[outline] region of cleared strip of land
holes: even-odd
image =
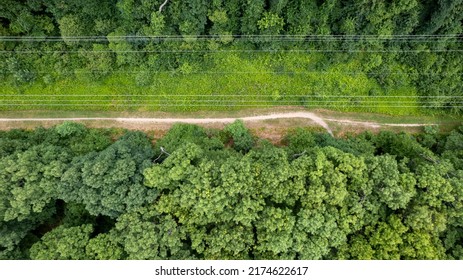
[[[332,135],[333,133],[326,121],[342,124],[365,126],[373,128],[379,128],[383,126],[406,127],[417,127],[429,125],[436,125],[432,123],[382,123],[362,121],[357,121],[346,119],[324,118],[310,112],[290,112],[288,113],[278,113],[263,115],[243,117],[213,118],[150,118],[128,117],[88,117],[44,118],[0,118],[0,122],[38,122],[61,121],[113,121],[125,123],[136,123],[140,124],[153,123],[159,123],[170,124],[179,122],[183,123],[198,124],[223,123],[230,123],[238,119],[248,122],[281,119],[292,119],[296,118],[301,119],[309,119],[326,130],[326,131]]]
[[[291,113],[286,113],[255,116],[236,118],[104,118],[106,117],[98,118],[84,118],[86,117],[78,118],[6,118],[0,119],[3,122],[14,121],[12,122],[21,121],[19,122],[28,121],[79,121],[100,120],[137,123],[178,123],[176,122],[195,124],[222,123],[230,123],[238,119],[245,121],[257,121],[277,119],[296,118],[309,119],[313,121],[318,125],[322,126],[329,133],[333,135],[332,131],[323,119],[317,116],[313,113],[305,112],[295,112]]]

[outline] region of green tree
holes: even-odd
[[[252,224],[258,217],[258,212],[263,209],[264,201],[254,185],[253,171],[250,158],[246,157],[241,160],[239,155],[230,156],[226,159],[208,159],[207,153],[195,144],[188,143],[173,152],[161,163],[145,171],[145,182],[148,186],[156,188],[162,192],[156,208],[159,212],[174,217],[184,227],[191,239],[193,251],[207,258],[218,259],[222,258],[243,259],[248,258],[253,243]],[[241,230],[235,232],[234,227]]]
[[[34,244],[30,249],[30,255],[31,259],[40,260],[77,260],[88,259],[85,249],[89,241],[91,233],[93,232],[93,227],[89,224],[85,225],[67,228],[68,227],[60,226],[45,234],[40,241]]]
[[[252,148],[254,144],[254,140],[253,137],[249,131],[244,125],[243,121],[239,120],[235,120],[232,124],[227,125],[223,131],[229,134],[233,140],[233,148],[238,151],[246,153],[247,152]]]
[[[181,13],[180,14],[179,28],[180,34],[185,35],[197,35],[204,34],[207,21],[207,16],[208,2],[204,0],[190,0],[192,1],[182,2],[180,9]]]
[[[178,225],[174,218],[169,215],[161,215],[152,207],[137,208],[120,216],[115,226],[115,236],[118,236],[121,245],[128,259],[136,259],[140,260],[145,259],[149,260],[158,259],[183,259],[190,258],[189,250],[184,241],[186,237],[184,229]],[[99,242],[106,240],[112,244],[110,248],[114,249],[120,256],[119,247],[115,246],[113,242],[107,239],[112,235],[100,238]]]
[[[79,16],[70,14],[63,17],[58,20],[59,27],[61,35],[62,36],[65,43],[70,46],[74,46],[77,44],[76,39],[71,38],[74,37],[85,36],[86,34],[85,30],[85,26]]]
[[[86,50],[81,50],[80,55],[85,59],[86,63],[85,70],[89,72],[92,79],[98,79],[103,77],[111,73],[115,64],[114,54],[111,53],[107,45],[101,44],[93,44],[92,47],[91,52],[87,52]]]
[[[161,151],[160,158],[157,160],[159,161],[164,158],[167,154],[163,153],[161,148],[168,153],[173,153],[173,152],[187,143],[193,143],[208,151],[221,150],[224,146],[222,142],[218,138],[214,137],[209,137],[204,128],[197,126],[198,125],[183,124],[174,124],[168,132],[163,138],[156,142],[155,151],[157,152]]]
[[[120,242],[120,237],[112,232],[107,233],[100,233],[95,237],[89,240],[85,248],[85,252],[88,259],[97,260],[118,260],[125,259],[126,255]]]
[[[29,248],[27,246],[24,251],[22,244],[33,229],[42,221],[46,219],[30,219],[28,220],[24,220],[20,222],[16,221],[7,221],[9,222],[0,221],[0,260],[4,260],[9,259],[13,260],[16,259],[27,259],[28,257],[25,251]]]
[[[404,234],[408,229],[401,221],[400,217],[396,215],[392,215],[388,217],[387,222],[381,222],[374,226],[369,226],[365,228],[365,232],[368,237],[369,235],[369,245],[373,248],[374,252],[374,258],[377,259],[387,260],[392,259],[398,260],[401,256],[401,251],[399,246],[404,243]]]
[[[124,259],[125,255],[124,251],[119,241],[121,237],[111,232],[109,233],[102,233],[93,238],[89,240],[85,248],[86,255],[88,259],[101,260],[119,260]]]
[[[421,260],[431,260],[446,259],[445,250],[439,238],[428,233],[422,232],[413,232],[405,235],[404,242],[400,247],[402,258],[406,259]]]
[[[463,11],[462,5],[463,1],[461,0],[441,0],[437,1],[434,1],[428,5],[426,10],[430,15],[430,20],[423,26],[421,31],[425,34],[459,34],[462,30],[462,25],[458,23],[461,22]]]
[[[70,154],[64,149],[59,147],[46,145],[34,146],[27,150],[5,157],[0,160],[1,184],[3,186],[0,192],[0,214],[1,220],[7,221],[14,220],[22,221],[45,210],[50,203],[54,203],[60,184],[60,180],[68,166],[70,159]]]
[[[67,202],[75,202],[84,204],[91,215],[106,215],[114,218],[131,209],[152,201],[156,198],[156,192],[154,190],[145,188],[142,184],[142,171],[149,166],[153,153],[150,142],[146,136],[138,132],[129,132],[113,144],[100,152],[93,152],[81,157],[75,158],[71,166],[62,176],[59,196]]]
[[[66,121],[61,124],[56,126],[55,129],[56,133],[58,133],[60,137],[65,138],[73,136],[79,137],[86,133],[87,132],[87,128],[82,124],[73,122]]]
[[[371,171],[370,179],[376,194],[378,195],[380,201],[386,204],[390,208],[394,210],[401,208],[406,208],[412,197],[416,195],[415,184],[416,186],[416,181],[414,177],[411,173],[400,173],[397,162],[394,157],[387,155],[382,156],[378,156],[372,159],[372,162],[369,167]]]
[[[257,23],[258,27],[262,34],[274,34],[276,35],[283,31],[284,21],[284,19],[276,14],[275,14],[268,12],[264,12],[262,17]]]
[[[266,207],[262,213],[258,221],[256,221],[257,239],[256,247],[254,253],[257,259],[276,259],[280,258],[287,259],[294,259],[295,255],[288,254],[293,246],[293,230],[295,226],[295,218],[290,209],[284,209],[272,207]]]
[[[258,26],[258,22],[261,18],[265,8],[265,0],[243,0],[242,3],[242,8],[243,12],[241,20],[241,33],[248,35],[257,34]]]

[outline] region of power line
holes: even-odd
[[[289,100],[240,100],[218,99],[188,99],[183,101],[193,102],[218,102],[229,101],[245,103],[265,102],[280,103],[297,102],[322,103],[338,103],[353,102],[350,100],[301,100],[297,99]],[[50,101],[73,102],[77,101],[80,102],[129,102],[132,100],[124,99],[120,99],[118,100],[114,99],[110,100],[104,99],[93,99],[61,100],[39,99],[12,99],[10,100],[0,100],[0,102],[8,101],[23,102],[45,102]],[[436,101],[424,100],[426,101],[410,100],[409,101],[403,100],[396,101],[386,100],[363,100],[357,102],[374,103],[417,103],[415,102],[423,103],[433,103]],[[155,102],[172,101],[168,98],[161,98],[157,99],[142,100],[152,103]],[[455,103],[463,103],[463,101],[456,101]],[[181,101],[183,100],[173,100],[176,101]],[[271,98],[270,96],[267,97]]]
[[[336,100],[332,99],[328,100],[312,100],[290,99],[284,99],[273,100],[271,96],[261,96],[264,97],[271,98],[268,100],[245,100],[223,99],[190,99],[184,100],[190,102],[218,102],[229,101],[246,103],[247,102],[273,102],[277,103],[282,102],[300,102],[323,103],[333,103],[352,102],[352,100]],[[3,99],[0,102],[10,101],[23,102],[45,102],[50,101],[73,102],[77,101],[82,102],[129,102],[132,100],[126,99],[74,99],[76,100],[68,99],[64,100],[48,99],[11,99],[7,100]],[[410,100],[355,100],[359,102],[380,103],[409,103],[413,102],[426,103],[431,103],[443,100],[419,100],[414,99]],[[144,100],[142,101],[153,102],[171,101],[174,96],[172,97],[168,97],[153,99]],[[459,103],[463,101],[453,101],[453,103]]]
[[[239,50],[235,49],[231,49],[227,50],[122,50],[124,51],[116,50],[76,50],[78,51],[55,50],[51,51],[45,50],[34,51],[30,50],[2,50],[0,53],[32,54],[35,53],[276,53],[280,52],[287,53],[436,53],[459,52],[463,52],[463,49],[440,49],[416,50],[348,50],[333,49],[325,50],[304,50],[300,49],[282,50],[259,50],[243,49]]]
[[[452,73],[448,71],[439,73],[435,72],[415,72],[411,71],[395,72],[389,72],[385,71],[381,72],[365,72],[329,71],[261,71],[196,71],[185,73],[178,71],[180,70],[156,71],[145,70],[131,71],[120,71],[98,70],[87,70],[83,71],[77,70],[65,72],[60,71],[60,73],[86,73],[111,72],[112,74],[125,73],[129,73],[165,74],[178,74],[182,75],[199,74],[218,74],[222,75],[227,74],[275,74],[279,75],[284,74],[292,75],[315,74],[337,74],[360,75],[362,74],[367,75],[381,75],[385,74],[387,75],[391,74],[396,75],[410,74],[429,75],[454,75],[463,74],[463,73],[459,72]],[[56,72],[50,71],[34,71],[30,71],[37,74],[52,74]],[[0,73],[15,73],[15,71],[5,70],[0,70]]]
[[[304,38],[287,38],[283,37],[279,38],[268,37],[266,38],[250,37],[248,38],[233,38],[233,41],[265,42],[346,42],[392,42],[415,43],[441,43],[458,42],[462,40],[463,38],[455,37],[409,38],[366,38],[362,37],[356,38],[329,38],[331,37],[323,38],[312,38],[308,37]],[[124,42],[139,41],[154,42],[158,43],[163,42],[185,42],[193,39],[183,37],[173,38],[151,37],[122,37],[120,38],[43,38],[32,38],[28,39],[22,38],[0,38],[0,42]],[[210,38],[194,38],[195,41],[222,41],[224,37],[212,37]]]
[[[192,35],[177,35],[162,34],[158,35],[108,35],[104,36],[98,35],[74,36],[0,36],[0,38],[24,39],[35,38],[111,38],[192,38],[229,37],[246,38],[255,37],[259,38],[264,37],[290,37],[304,38],[311,37],[319,37],[323,38],[327,37],[356,38],[397,38],[395,37],[404,38],[415,38],[428,37],[432,38],[435,37],[439,38],[446,37],[463,37],[463,34],[388,34],[390,35],[382,34],[214,34]]]
[[[327,95],[323,96],[309,95],[280,94],[281,97],[300,97],[323,98],[426,98],[430,97],[435,98],[463,98],[463,96],[447,96],[443,95],[423,96],[396,95],[375,96],[361,95],[357,96],[353,95]],[[31,94],[26,97],[32,97],[36,96],[45,97],[52,97],[56,96],[63,97],[69,97],[73,96],[80,97],[89,97],[102,96],[121,97],[159,97],[161,94],[155,95],[129,94],[125,95],[121,94],[112,95],[106,94],[102,95],[98,94],[77,94],[73,95],[59,94]],[[213,97],[250,97],[248,96],[260,97],[265,96],[272,97],[272,94],[199,94],[195,95],[193,94],[189,95],[179,94],[181,95],[170,94],[169,97],[194,97],[198,96]],[[14,96],[18,97],[18,94],[0,94],[3,97]]]
[[[66,106],[80,106],[88,104],[93,104],[92,106],[110,107],[125,106],[166,106],[214,106],[218,105],[223,106],[219,103],[233,104],[235,106],[245,105],[246,106],[256,105],[281,106],[331,106],[354,107],[363,106],[367,107],[384,106],[397,106],[394,104],[400,104],[400,106],[437,107],[447,106],[454,107],[462,106],[463,102],[452,102],[452,105],[435,103],[435,101],[399,101],[401,102],[393,101],[382,102],[366,101],[353,102],[345,100],[343,101],[327,101],[321,102],[317,101],[287,100],[249,100],[245,101],[233,100],[176,100],[172,101],[168,100],[160,100],[145,102],[142,104],[131,104],[129,100],[111,100],[110,103],[99,103],[107,100],[100,101],[96,100],[73,100],[80,102],[92,102],[90,103],[73,103],[73,101],[66,100],[66,101],[57,105],[52,105],[58,103],[39,103],[44,106],[50,105],[57,106],[61,105]],[[59,101],[57,100],[6,100],[20,106],[28,106],[37,103],[23,103],[26,102],[34,102]],[[0,106],[8,106],[13,104],[9,103],[2,104],[0,101]],[[139,102],[143,100],[136,100]]]
[[[208,106],[219,107],[273,107],[273,104],[235,104],[231,103],[227,104],[155,104],[151,105],[143,104],[95,104],[90,103],[88,104],[39,104],[35,103],[27,104],[13,103],[15,104],[0,104],[0,107],[11,106],[16,106],[20,107],[29,106],[35,106],[33,107],[42,106],[44,107],[49,106],[61,106],[65,107],[72,106],[80,107],[84,106],[99,107],[204,107]],[[383,107],[383,105],[357,105],[353,104],[349,105],[335,105],[303,104],[285,104],[288,106],[292,105],[296,106],[317,107],[338,107],[370,108]],[[439,105],[420,105],[388,105],[387,108],[463,108],[463,106]]]
[[[219,98],[211,99],[187,99],[182,101],[194,102],[221,102],[226,101],[241,102],[245,103],[246,102],[301,102],[324,103],[333,103],[352,102],[352,99],[357,99],[354,101],[363,102],[388,103],[408,103],[412,102],[427,103],[432,103],[438,101],[446,101],[441,99],[431,100],[428,99],[424,100],[415,99],[415,97],[408,97],[409,100],[377,100],[372,99],[358,100],[355,96],[351,97],[345,97],[350,100],[338,100],[334,99],[322,100],[311,100],[311,96],[301,96],[301,97],[310,99],[278,99],[274,100],[271,96],[256,96],[259,97],[265,97],[270,99],[266,100],[258,99],[260,100],[250,99],[246,100],[240,99],[236,100],[232,99],[217,99]],[[80,102],[129,102],[133,100],[127,99],[67,99],[63,100],[49,99],[21,99],[21,96],[19,99],[15,98],[11,99],[4,99],[0,100],[0,102],[10,101],[23,102],[45,102],[50,101],[73,102],[77,101]],[[174,101],[181,101],[183,100],[178,100],[178,96],[170,96],[166,97],[158,96],[157,98],[143,99],[143,101],[152,102],[156,102],[171,101],[174,97]],[[463,101],[454,101],[454,103],[463,102]],[[209,97],[217,97],[215,96],[206,96]],[[127,98],[131,96],[123,96]],[[229,97],[228,95],[223,97]],[[238,96],[241,97],[246,97],[244,96]]]

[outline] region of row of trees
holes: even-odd
[[[463,127],[445,135],[438,134],[435,128],[427,128],[424,134],[415,135],[381,132],[376,135],[368,133],[342,139],[298,129],[288,135],[281,147],[252,136],[241,121],[237,121],[222,131],[208,130],[192,125],[178,124],[153,145],[147,135],[140,132],[127,132],[119,137],[112,131],[89,129],[77,123],[65,123],[49,129],[40,128],[33,131],[13,130],[0,133],[0,259],[307,259],[463,259]]]
[[[0,15],[2,27],[2,35],[62,36],[105,36],[109,34],[122,33],[126,35],[215,35],[238,34],[248,35],[265,34],[293,34],[297,35],[320,34],[326,35],[335,34],[357,35],[362,34],[374,35],[413,34],[457,34],[461,32],[462,8],[462,0],[447,0],[422,2],[415,0],[402,0],[386,1],[372,0],[350,1],[330,0],[325,1],[307,0],[227,0],[196,0],[185,2],[170,0],[159,10],[164,0],[103,0],[96,3],[90,0],[35,0],[29,1],[5,0],[0,7]]]

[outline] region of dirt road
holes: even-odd
[[[234,118],[130,118],[125,117],[123,118],[97,117],[85,118],[87,117],[64,118],[0,118],[0,122],[22,122],[29,121],[36,122],[59,121],[96,121],[100,120],[105,121],[114,121],[124,123],[129,123],[140,124],[147,123],[156,124],[154,123],[170,124],[179,122],[183,123],[198,124],[225,123],[231,123],[237,119],[240,119],[246,122],[261,121],[277,119],[308,119],[325,129],[329,133],[333,136],[333,133],[326,121],[342,124],[356,125],[374,128],[378,128],[382,126],[411,127],[417,127],[431,124],[408,124],[394,124],[356,121],[345,119],[322,118],[313,113],[307,112],[291,112],[287,113],[277,113],[264,115],[244,117]]]

